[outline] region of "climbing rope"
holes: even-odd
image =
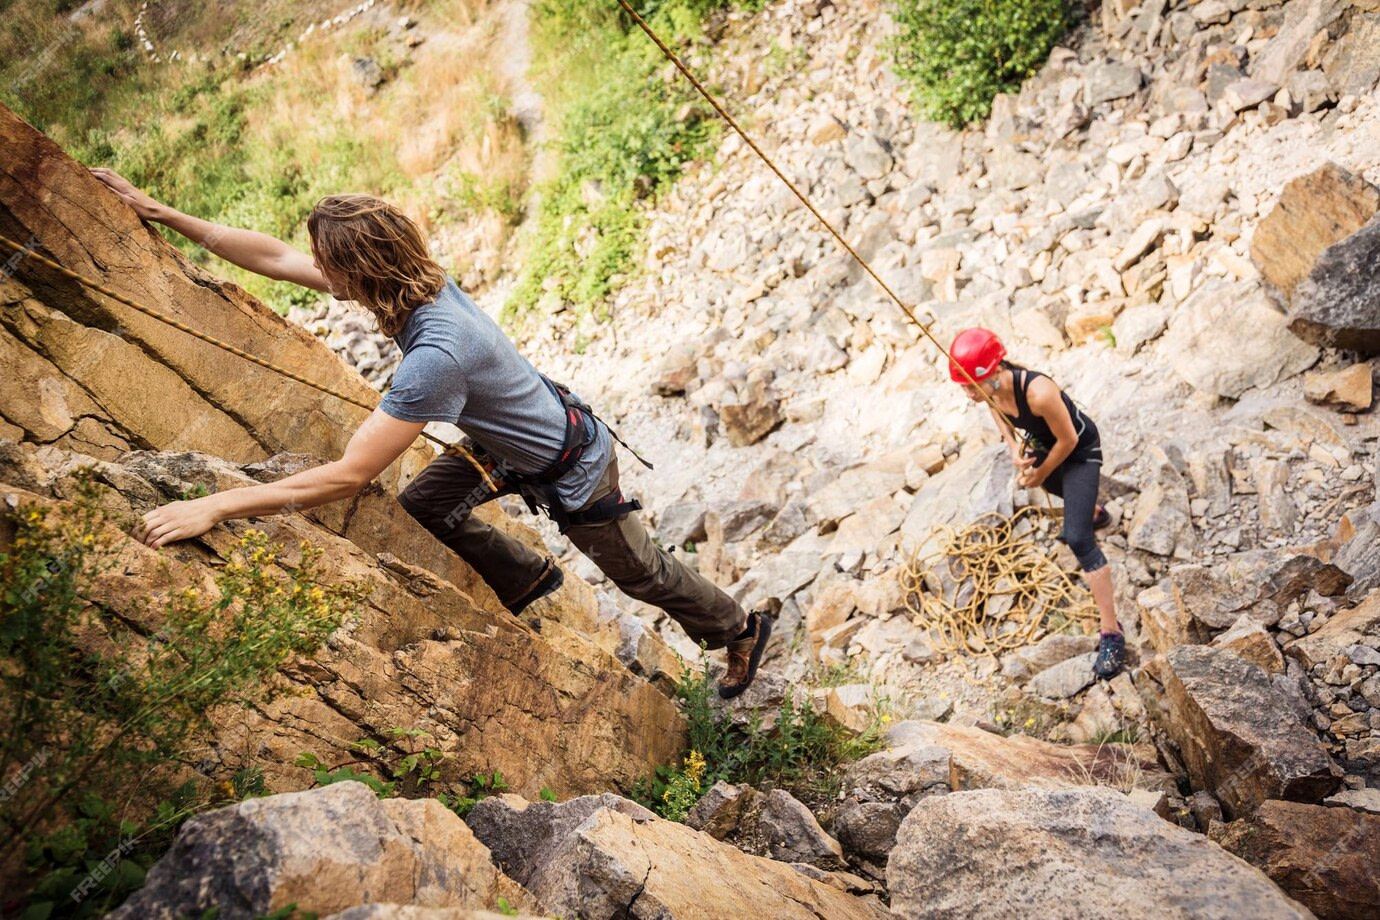
[[[1059,631],[1064,625],[1079,622],[1086,634],[1099,615],[1086,589],[1079,585],[1036,544],[1035,535],[1047,531],[1050,524],[1042,510],[1029,505],[1008,517],[992,511],[963,527],[941,525],[934,529],[933,550],[921,557],[919,548],[913,550],[901,573],[906,605],[917,628],[928,632],[931,645],[937,652],[953,655],[994,655],[1031,644],[1045,631]]]
[[[1007,519],[992,512],[961,529],[940,525],[940,550],[922,560],[912,556],[903,574],[912,586],[907,600],[921,627],[933,629],[941,652],[992,653],[1026,645],[1043,627],[1047,613],[1064,609],[1070,617],[1087,618],[1087,593],[1038,549],[1032,538],[1038,528],[1023,526],[1023,516],[1034,509],[1028,508]],[[930,330],[935,321],[924,323],[783,171],[626,0],[616,2],[739,137],[784,184],[837,243],[856,262],[898,308],[965,378],[993,411],[998,422],[1017,439],[1024,439],[1007,415]],[[959,579],[937,577],[938,567],[967,574]],[[947,584],[966,593],[926,593]],[[1045,496],[1046,511],[1053,513],[1052,504]]]
[[[293,380],[372,412],[376,407],[309,378],[286,369],[197,330],[159,311],[141,304],[112,290],[99,282],[72,271],[26,246],[0,235],[0,244],[57,272],[113,300],[225,351]],[[449,443],[422,430],[422,436],[438,444],[444,453],[464,458],[478,471],[487,488],[498,491],[486,468],[462,445]]]
[[[920,321],[913,308],[904,302],[863,257],[781,170],[723,106],[626,0],[616,0],[621,7],[715,111],[800,201],[849,256],[853,258],[905,315],[953,366],[959,367],[963,375],[997,414],[998,419],[1015,433],[1014,427],[987,392],[977,386],[977,382],[966,369],[953,361],[949,352],[933,335],[930,328],[934,323],[933,315],[929,314],[931,322],[927,324]]]

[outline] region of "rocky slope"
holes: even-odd
[[[1371,592],[1380,582],[1377,553],[1374,283],[1380,110],[1375,63],[1380,17],[1370,4],[1332,0],[1106,3],[1017,95],[999,98],[987,125],[960,133],[917,121],[884,59],[890,25],[881,4],[804,1],[733,20],[712,53],[690,51],[776,160],[946,341],[970,323],[997,329],[1020,362],[1051,372],[1100,423],[1107,458],[1103,491],[1118,523],[1104,543],[1115,568],[1119,614],[1144,665],[1134,676],[1091,688],[1084,658],[1092,644],[1058,634],[1003,660],[947,658],[913,622],[897,574],[935,526],[1042,501],[1015,489],[987,418],[952,390],[939,357],[736,136],[652,208],[645,275],[616,294],[611,328],[557,313],[523,343],[541,368],[572,383],[659,465],[627,474],[654,512],[659,533],[748,603],[773,594],[785,602],[773,666],[790,680],[845,664],[857,682],[830,694],[843,719],[883,696],[896,714],[988,725],[1013,712],[1057,740],[1093,740],[1124,732],[1156,740],[1169,767],[1189,778],[1194,796],[1170,795],[1165,813],[1200,831],[1281,798],[1318,802],[1343,786],[1367,800],[1377,776]],[[895,803],[859,801],[832,829],[846,838],[861,814],[894,816]],[[687,652],[672,624],[621,600]],[[1260,855],[1276,867],[1337,854]],[[328,330],[341,314],[333,306],[303,320]],[[599,587],[599,574],[572,553],[568,563]],[[1335,809],[1298,806],[1324,827]]]
[[[543,784],[564,796],[621,786],[681,744],[674,706],[645,680],[668,668],[657,615],[601,590],[595,570],[571,555],[569,586],[543,609],[540,634],[504,617],[471,572],[399,516],[386,481],[342,511],[278,516],[258,526],[328,545],[335,575],[371,578],[379,594],[359,624],[281,677],[304,693],[225,724],[224,763],[278,764],[274,788],[294,788],[284,758],[409,720],[441,737],[457,771],[500,767],[523,796],[486,800],[463,824],[431,803],[379,803],[354,783],[246,802],[192,821],[125,915],[176,916],[221,902],[231,916],[252,916],[292,904],[341,918],[466,917],[509,905],[536,915],[629,917],[772,916],[997,916],[1064,911],[1082,916],[1373,916],[1380,826],[1380,513],[1376,500],[1374,264],[1380,175],[1379,12],[1344,0],[1113,1],[980,129],[957,133],[914,121],[881,51],[890,24],[877,4],[787,0],[730,23],[713,55],[715,77],[777,158],[946,339],[973,322],[997,329],[1020,361],[1053,373],[1102,427],[1120,617],[1138,651],[1132,673],[1095,686],[1087,667],[1092,639],[1058,627],[999,659],[950,656],[914,623],[900,571],[935,526],[1026,506],[983,415],[954,392],[936,355],[734,138],[652,210],[647,274],[619,292],[611,329],[560,314],[524,344],[541,368],[576,385],[658,469],[629,472],[661,535],[745,601],[783,600],[779,641],[765,675],[738,708],[775,705],[793,685],[832,666],[852,675],[821,702],[844,724],[860,724],[884,695],[893,720],[885,749],[850,768],[837,801],[814,813],[781,791],[716,785],[681,827],[615,796],[529,803]],[[195,482],[214,489],[294,469],[283,447],[334,457],[349,419],[300,434],[291,423],[329,411],[312,393],[268,412],[247,370],[192,368],[184,343],[34,269],[0,289],[5,346],[34,385],[6,393],[2,491],[27,501],[61,501],[77,451],[98,456],[113,505],[139,511]],[[163,309],[183,309],[250,351],[293,347],[296,366],[366,387],[301,332],[186,265],[39,137],[11,118],[3,130],[24,152],[0,180],[0,233],[42,232],[44,249]],[[120,350],[135,329],[130,361],[157,354],[187,391],[178,425],[159,430],[128,376],[66,344],[76,338]],[[295,318],[386,382],[378,340],[333,304]],[[177,579],[202,579],[236,533],[232,526],[172,551]],[[182,437],[182,421],[204,417],[253,434],[243,454]],[[148,586],[149,550],[129,544],[128,576],[109,585],[111,605]]]

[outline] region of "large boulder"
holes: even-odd
[[[1345,807],[1331,807],[1282,801],[1270,801],[1263,803],[1253,816],[1233,822],[1215,837],[1223,847],[1260,869],[1286,892],[1322,918],[1330,920],[1370,920],[1380,915],[1380,816]]]
[[[1172,779],[1158,767],[1153,748],[1147,745],[1060,745],[1024,735],[1001,736],[975,727],[920,720],[911,720],[894,724],[887,735],[891,745],[899,747],[926,745],[945,749],[950,753],[948,786],[954,790],[1023,787],[1059,788],[1087,783],[1163,788],[1172,785]]]
[[[428,907],[495,908],[500,897],[516,907],[537,906],[529,894],[495,867],[487,849],[455,814],[435,800],[381,800],[361,782],[341,782],[316,790],[251,799],[191,818],[182,827],[169,852],[150,869],[145,885],[109,916],[113,920],[179,920],[218,907],[221,920],[247,920],[296,904],[298,909],[323,915],[369,902],[387,902]]]
[[[1159,346],[1177,375],[1200,391],[1235,399],[1251,388],[1267,386],[1307,370],[1318,360],[1318,349],[1299,340],[1287,329],[1285,317],[1274,304],[1258,280],[1235,282],[1210,281],[1198,289],[1178,308]]]
[[[190,585],[215,593],[214,572],[236,556],[236,547],[250,528],[286,549],[263,572],[284,582],[300,560],[298,546],[304,541],[322,550],[315,575],[320,584],[362,583],[368,594],[356,618],[334,633],[326,647],[288,663],[274,679],[278,692],[252,708],[225,706],[211,713],[214,736],[199,763],[219,778],[250,767],[262,770],[270,788],[289,792],[312,783],[311,772],[292,764],[306,750],[329,763],[353,762],[359,755],[352,742],[400,727],[428,732],[427,744],[443,752],[442,789],[459,793],[474,773],[500,770],[512,788],[534,795],[545,785],[562,795],[628,787],[684,748],[684,722],[671,699],[621,664],[612,650],[571,625],[598,613],[580,594],[544,602],[541,633],[506,612],[497,613],[451,582],[405,558],[434,538],[424,531],[385,554],[371,554],[299,513],[285,513],[254,520],[228,520],[200,537],[153,550],[111,525],[115,569],[97,579],[90,589],[106,611],[148,636],[160,628],[161,609],[145,599]],[[136,516],[196,484],[211,492],[255,483],[240,467],[204,454],[137,452],[116,463],[73,455],[53,447],[8,443],[0,452],[0,498],[17,505],[59,506],[72,489],[72,470],[84,464],[95,465],[101,505],[114,515]],[[0,552],[12,535],[0,524]],[[10,476],[27,482],[29,489],[9,484]]]
[[[927,798],[904,820],[886,872],[894,917],[933,920],[952,918],[1077,917],[1083,920],[1118,920],[1125,917],[1188,918],[1195,920],[1235,920],[1240,917],[1303,920],[1311,915],[1287,897],[1259,871],[1202,837],[1171,824],[1110,788],[984,790]]]
[[[1373,219],[1360,230],[1323,252],[1308,277],[1296,287],[1289,314],[1289,329],[1299,337],[1312,344],[1353,350],[1369,355],[1380,354],[1380,294],[1374,268],[1380,258],[1380,219]]]
[[[514,879],[519,880],[552,912],[594,920],[667,920],[709,917],[764,917],[809,920],[826,917],[842,920],[882,920],[886,912],[874,901],[857,898],[827,884],[813,880],[785,863],[750,855],[691,828],[659,818],[631,803],[621,804],[613,796],[588,797],[563,803],[527,803],[511,795],[479,802],[469,817],[477,836],[493,850],[494,857]]]
[[[884,865],[901,822],[922,796],[950,792],[951,756],[949,749],[917,737],[906,738],[904,732],[889,738],[891,742],[887,748],[863,758],[850,767],[843,780],[844,799],[835,813],[833,829],[845,850],[876,865]]]
[[[1251,256],[1264,277],[1288,297],[1299,282],[1309,275],[1322,252],[1359,230],[1380,210],[1380,191],[1363,177],[1354,174],[1334,163],[1327,163],[1313,172],[1294,179],[1285,185],[1274,208],[1258,225],[1252,238]]]
[[[15,371],[0,378],[0,397],[7,419],[24,430],[24,439],[66,447],[108,460],[135,448],[205,451],[247,464],[289,449],[328,459],[337,458],[370,410],[294,382],[68,280],[29,260],[0,289],[0,365]],[[380,394],[308,331],[286,320],[245,291],[194,266],[79,163],[9,109],[0,104],[0,234],[33,246],[65,267],[191,327],[314,380],[372,408]],[[434,453],[420,441],[378,478],[391,491],[418,473]],[[42,399],[33,399],[33,386],[43,379]]]
[[[1316,802],[1337,789],[1342,773],[1310,727],[1302,723],[1292,702],[1284,697],[1263,668],[1225,649],[1183,645],[1149,661],[1138,674],[1138,683],[1150,714],[1164,734],[1173,741],[1196,789],[1208,789],[1218,797],[1229,817],[1247,814],[1265,800],[1280,798]]]
[[[1002,444],[992,444],[977,450],[965,451],[956,462],[945,468],[926,482],[916,494],[901,527],[902,534],[916,544],[917,550],[923,554],[934,547],[936,525],[966,523],[990,512],[1007,515],[1013,512],[1011,495],[1014,470],[1007,451]]]

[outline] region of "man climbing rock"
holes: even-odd
[[[468,436],[465,446],[436,458],[397,497],[403,508],[475,569],[514,615],[561,586],[564,576],[555,562],[476,518],[471,511],[499,495],[521,493],[533,509],[541,504],[569,538],[627,595],[664,609],[694,641],[727,650],[728,666],[718,690],[725,699],[740,695],[754,679],[770,635],[772,619],[762,611],[747,612],[727,594],[654,543],[633,512],[641,505],[623,500],[610,429],[573,395],[538,373],[489,316],[479,309],[429,255],[419,228],[396,207],[365,194],[323,197],[307,218],[312,256],[266,234],[223,226],[188,215],[155,200],[109,169],[94,169],[93,173],[144,218],[164,224],[246,270],[352,300],[368,310],[404,352],[389,392],[351,438],[342,458],[271,483],[229,490],[198,499],[169,503],[145,514],[134,536],[154,547],[200,535],[221,521],[312,507],[347,498],[364,488],[411,445],[430,420],[455,424]]]

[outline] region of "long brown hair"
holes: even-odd
[[[420,230],[414,222],[394,206],[376,197],[360,194],[345,194],[323,197],[310,212],[307,224],[314,254],[320,266],[343,284],[342,298],[358,302],[375,315],[381,332],[392,337],[400,332],[411,309],[435,298],[446,283],[446,273],[430,256]]]

